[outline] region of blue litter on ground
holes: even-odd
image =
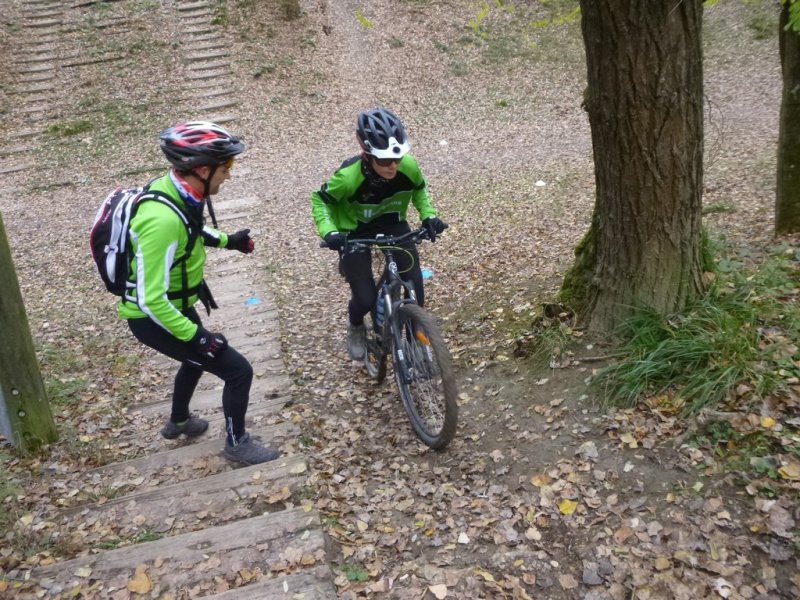
[[[426,268],[421,269],[423,279],[431,279],[433,276],[433,270]]]
[[[263,302],[259,299],[255,297],[251,297],[246,300],[246,305],[257,305],[262,303]]]

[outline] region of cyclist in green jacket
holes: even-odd
[[[399,118],[390,110],[381,107],[358,114],[356,134],[362,153],[344,162],[327,183],[311,194],[312,214],[319,234],[331,249],[340,251],[340,271],[351,288],[347,341],[348,353],[353,360],[362,360],[365,353],[365,327],[363,319],[375,303],[378,291],[372,273],[371,255],[369,251],[342,254],[347,236],[369,238],[378,234],[400,235],[411,231],[406,218],[409,204],[413,204],[433,242],[447,225],[439,219],[429,197],[425,179],[415,158],[409,153],[410,147],[405,129]],[[413,243],[398,255],[398,267],[403,279],[412,283],[420,306],[424,305],[424,289],[418,254]]]
[[[197,121],[179,124],[160,133],[160,146],[172,166],[165,175],[149,184],[149,190],[164,193],[179,210],[180,214],[160,201],[145,201],[138,206],[130,225],[132,260],[129,290],[119,303],[119,316],[127,321],[132,332],[140,342],[182,363],[174,380],[171,415],[161,431],[163,437],[173,439],[183,434],[193,438],[207,431],[209,422],[189,413],[189,403],[202,373],[206,370],[224,380],[222,400],[227,432],[224,454],[229,459],[247,464],[258,464],[279,457],[277,450],[260,445],[246,433],[244,424],[253,372],[250,362],[228,344],[223,334],[210,332],[204,328],[194,305],[199,299],[209,310],[215,306],[204,280],[205,246],[218,247],[251,253],[255,247],[247,229],[228,235],[204,224],[204,206],[230,176],[235,157],[244,151],[245,145],[221,126],[208,122]]]

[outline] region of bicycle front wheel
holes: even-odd
[[[404,406],[416,435],[428,446],[437,450],[445,448],[455,435],[458,415],[457,388],[450,355],[439,328],[432,316],[416,304],[405,304],[400,306],[395,316],[394,369],[396,380]]]

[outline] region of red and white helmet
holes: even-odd
[[[180,171],[188,171],[197,166],[217,166],[223,164],[233,157],[245,151],[245,145],[224,128],[211,122],[203,121],[192,121],[173,126],[160,134],[160,146],[170,163]]]

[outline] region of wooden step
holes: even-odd
[[[120,497],[65,509],[57,519],[64,531],[91,529],[102,537],[95,542],[132,538],[145,531],[162,533],[184,533],[227,523],[253,515],[281,509],[293,491],[305,484],[307,468],[304,458],[297,456],[289,456],[267,463],[239,468],[202,478],[186,480],[149,489],[142,489]],[[139,488],[145,488],[151,482],[144,480]]]
[[[126,427],[119,428],[119,437],[107,440],[108,447],[139,449],[152,452],[162,450],[166,441],[159,433],[170,411],[169,403],[165,401],[163,415],[154,415],[149,429],[142,430],[142,427],[148,427],[141,419],[130,425],[137,433],[126,433]],[[247,429],[263,428],[281,419],[276,414],[275,406],[281,406],[280,402],[272,405],[259,407],[249,406],[245,421]],[[224,429],[224,417],[221,405],[215,412],[206,413],[201,416],[209,422],[209,429],[204,436],[211,439],[216,439],[221,436]],[[281,399],[284,404],[293,401],[290,395],[282,395]]]
[[[282,598],[289,600],[333,600],[338,598],[335,588],[330,584],[330,568],[319,566],[302,572],[263,580],[219,594],[204,597],[203,600],[268,600]]]
[[[229,586],[245,573],[251,578],[254,570],[260,573],[301,571],[307,567],[318,566],[325,561],[325,541],[318,514],[300,507],[239,521],[234,523],[83,557],[34,569],[31,578],[52,595],[92,582],[101,582],[98,597],[106,597],[116,590],[124,590],[139,570],[154,585],[158,586],[160,594],[167,592],[175,594],[182,589],[199,588],[201,595],[219,591],[219,580],[226,581]],[[314,571],[321,584],[325,582],[326,570]],[[330,570],[327,579],[330,584]]]
[[[249,407],[261,407],[272,406],[278,409],[286,403],[285,392],[287,381],[284,377],[273,376],[254,380],[251,391]],[[221,390],[214,390],[200,391],[196,392],[191,401],[191,410],[199,414],[209,410],[213,411],[221,407]],[[130,415],[152,416],[162,414],[166,417],[169,411],[169,401],[161,401],[156,403],[140,405],[134,410],[129,411]],[[254,370],[257,375],[266,372],[265,368],[260,366],[258,372],[254,364]]]
[[[213,79],[219,79],[220,83],[229,81],[228,78],[230,75],[230,69],[227,67],[218,67],[211,69],[206,69],[195,71],[190,71],[186,76],[186,80],[192,80],[199,81]]]
[[[198,2],[176,3],[175,7],[177,11],[182,12],[193,11],[199,9],[210,8],[212,4],[203,0]]]
[[[220,438],[211,440],[195,441],[169,448],[162,451],[126,461],[103,466],[88,471],[83,475],[86,482],[100,482],[104,479],[123,478],[128,481],[135,482],[141,477],[154,477],[165,471],[168,475],[176,469],[194,469],[196,476],[212,474],[240,466],[226,459],[223,455],[223,443]],[[264,444],[277,445],[283,439],[297,435],[297,429],[288,423],[280,426],[269,426],[250,430],[251,435],[262,437]]]

